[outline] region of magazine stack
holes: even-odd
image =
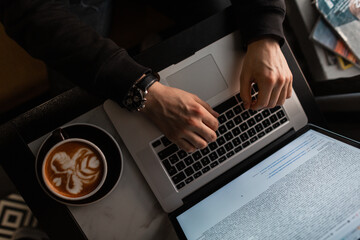
[[[320,12],[320,17],[317,21],[310,36],[310,39],[319,44],[327,50],[329,61],[334,61],[334,56],[339,65],[343,69],[347,69],[351,67],[356,67],[360,68],[360,0],[315,0],[316,9]]]

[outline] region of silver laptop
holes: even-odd
[[[167,212],[171,212],[183,205],[184,198],[194,193],[203,186],[221,175],[253,154],[257,152],[286,133],[290,130],[299,130],[307,124],[307,118],[295,92],[291,96],[283,106],[259,111],[250,111],[244,110],[239,93],[239,79],[243,57],[243,53],[236,49],[237,44],[240,40],[238,32],[234,32],[203,48],[191,56],[176,64],[170,66],[159,72],[162,84],[182,89],[195,94],[206,101],[220,113],[218,135],[217,140],[204,149],[188,154],[169,141],[148,119],[137,113],[131,113],[119,106],[115,101],[107,100],[104,104],[105,110],[162,207]],[[253,87],[252,95],[256,99],[257,89]]]

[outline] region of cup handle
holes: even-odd
[[[69,136],[65,131],[64,132],[62,128],[59,128],[57,129],[52,132],[52,137],[53,135],[54,139],[59,139],[57,140],[62,141],[69,138]]]

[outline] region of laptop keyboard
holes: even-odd
[[[211,170],[218,167],[224,162],[242,150],[248,147],[281,125],[288,121],[284,109],[280,106],[270,109],[266,109],[258,111],[249,110],[245,110],[239,93],[214,108],[220,115],[218,118],[219,123],[219,127],[216,132],[218,137],[216,141],[209,143],[207,147],[189,154],[179,148],[164,136],[162,136],[152,142],[151,144],[161,161],[176,188],[180,189],[202,176]],[[252,94],[253,100],[257,95],[257,88],[253,85]]]

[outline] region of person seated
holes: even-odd
[[[45,0],[1,0],[0,5],[0,20],[4,25],[8,35],[18,43],[34,57],[40,59],[53,68],[62,73],[78,85],[94,93],[114,100],[122,107],[126,106],[126,96],[136,83],[143,81],[148,76],[152,78],[151,85],[148,89],[147,100],[144,108],[131,110],[138,110],[152,121],[169,139],[187,152],[192,152],[206,147],[208,143],[216,140],[216,131],[218,127],[218,114],[204,101],[189,92],[163,85],[149,67],[143,66],[134,61],[125,50],[117,45],[110,39],[102,37],[90,27],[86,25],[64,8],[55,3]],[[240,78],[240,94],[246,108],[257,110],[283,104],[285,100],[291,96],[292,88],[292,75],[280,48],[284,41],[282,25],[285,15],[285,0],[231,0],[238,17],[239,27],[247,49]],[[251,83],[257,83],[259,91],[257,100],[252,101],[250,91]]]

